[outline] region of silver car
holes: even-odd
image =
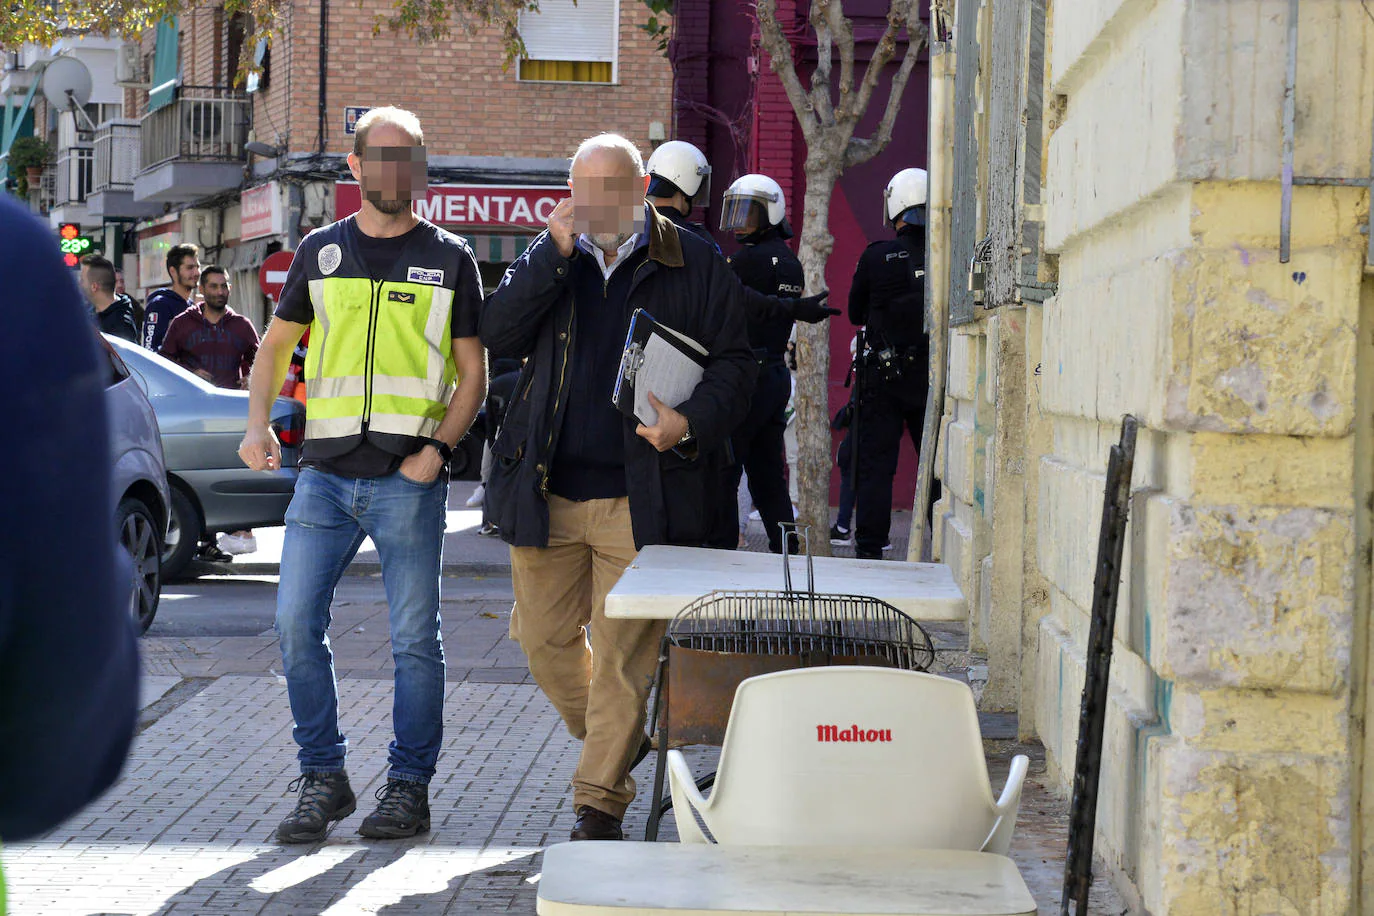
[[[184,571],[196,555],[198,544],[221,532],[282,525],[294,488],[305,427],[305,407],[297,400],[278,397],[271,412],[271,425],[282,445],[282,469],[270,472],[254,472],[245,467],[236,453],[247,428],[248,392],[218,388],[178,365],[138,345],[122,340],[110,339],[150,399],[160,430],[170,492],[170,520],[162,562],[163,577],[170,579]]]
[[[109,373],[106,379],[106,404],[110,429],[112,457],[112,488],[118,537],[133,563],[128,609],[142,633],[152,624],[160,599],[161,573],[160,559],[169,517],[170,493],[157,420],[148,398],[111,344],[125,343],[117,338],[101,336]]]

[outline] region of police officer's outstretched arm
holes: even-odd
[[[868,315],[871,291],[870,287],[869,268],[867,261],[867,251],[860,258],[856,267],[850,290],[848,305],[849,319],[852,324],[862,327],[868,323]]]
[[[17,842],[57,825],[104,791],[117,778],[133,735],[137,705],[138,654],[129,611],[130,566],[115,537],[110,477],[112,465],[104,397],[111,366],[101,353],[69,273],[63,266],[47,230],[5,195],[0,195],[0,273],[16,302],[42,303],[42,309],[12,309],[6,335],[0,339],[0,387],[6,394],[7,421],[18,434],[8,437],[0,456],[0,500],[12,521],[0,527],[0,839]],[[40,338],[58,343],[40,350],[27,343]]]
[[[531,354],[544,318],[559,299],[571,273],[570,259],[576,256],[572,198],[566,198],[558,204],[550,215],[548,227],[508,269],[500,284],[484,304],[479,329],[479,337],[492,358],[523,358]]]

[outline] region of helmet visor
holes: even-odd
[[[725,196],[722,203],[720,230],[731,232],[752,232],[760,230],[770,225],[767,218],[767,202],[761,195],[743,194],[737,193]]]

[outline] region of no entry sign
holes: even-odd
[[[278,299],[285,283],[288,271],[293,259],[293,252],[279,251],[268,256],[260,269],[259,277],[260,287],[263,293],[271,298],[275,303]]]

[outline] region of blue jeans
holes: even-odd
[[[415,483],[397,473],[374,479],[352,479],[309,468],[302,469],[287,513],[275,627],[279,637],[302,773],[343,771],[347,742],[339,728],[337,687],[329,638],[330,606],[337,583],[366,536],[377,546],[390,613],[390,634],[395,667],[393,721],[395,736],[389,747],[390,777],[427,784],[433,775],[441,743],[445,672],[439,613],[441,564],[448,484],[444,474],[430,484]]]

